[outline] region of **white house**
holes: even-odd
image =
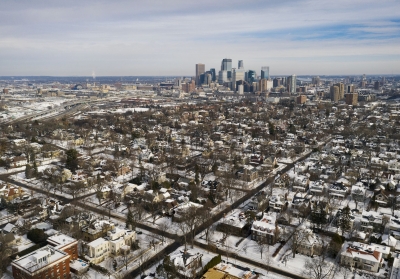
[[[340,262],[342,265],[349,266],[373,272],[378,272],[382,266],[383,258],[386,258],[390,252],[390,247],[374,244],[369,245],[367,244],[356,242],[350,243],[346,242],[344,245],[340,255]]]

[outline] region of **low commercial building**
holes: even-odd
[[[16,279],[40,279],[38,278],[61,279],[59,278],[65,279],[70,278],[70,256],[68,253],[55,248],[49,245],[47,245],[35,251],[13,261],[12,266],[13,278]]]
[[[48,238],[47,241],[50,245],[58,249],[67,253],[71,256],[71,260],[76,260],[78,257],[78,241],[75,239],[64,234],[58,233]]]

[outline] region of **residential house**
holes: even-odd
[[[328,242],[324,243],[324,241],[321,237],[317,235],[310,229],[304,229],[299,231],[300,234],[298,239],[301,241],[298,246],[296,250],[298,253],[309,256],[319,255],[323,252],[324,244],[327,244]]]
[[[258,211],[266,209],[266,208],[268,205],[268,199],[264,191],[261,191],[251,198],[251,199],[248,204],[249,206]]]
[[[91,262],[92,263],[97,264],[101,262],[105,259],[105,257],[109,255],[110,251],[110,242],[105,239],[101,237],[94,240],[87,244],[87,260]]]
[[[275,217],[271,215],[268,215],[263,217],[260,221],[254,221],[251,228],[251,239],[257,241],[263,241],[268,244],[270,245],[274,245],[279,239],[278,240],[279,234],[279,230],[280,230],[276,222],[276,221]]]
[[[285,174],[280,175],[276,178],[274,183],[276,187],[284,188],[288,187],[290,182],[290,178],[288,174],[287,173],[283,173]]]
[[[310,193],[317,196],[321,196],[324,192],[325,186],[324,182],[321,180],[317,181],[310,181],[309,185],[309,189]]]
[[[390,251],[390,247],[374,244],[369,245],[357,242],[349,243],[346,241],[340,254],[340,263],[345,266],[348,266],[373,272],[378,272],[381,267],[383,263],[383,259],[387,257]]]
[[[202,254],[198,252],[192,252],[189,250],[183,250],[185,251],[180,251],[176,253],[170,254],[170,258],[173,263],[177,268],[179,273],[185,276],[191,276],[196,277],[202,270],[202,260],[203,254]]]
[[[246,217],[245,213],[238,209],[236,209],[231,212],[223,217],[218,224],[216,229],[219,231],[231,234],[236,236],[243,237],[247,237],[249,234],[249,230],[250,226]]]
[[[331,197],[339,199],[345,199],[346,196],[348,192],[348,189],[343,183],[335,182],[333,184],[329,185],[329,190],[328,188],[329,196]]]
[[[250,165],[245,165],[235,173],[237,178],[242,180],[245,181],[250,182],[258,178],[258,173],[256,168]]]
[[[306,192],[308,191],[309,187],[309,179],[306,175],[302,175],[296,174],[293,181],[293,191]]]
[[[278,212],[279,213],[283,211],[287,208],[287,203],[282,195],[271,195],[273,196],[269,197],[268,202],[269,209],[274,212]]]
[[[115,226],[112,222],[105,220],[96,220],[96,221],[82,228],[83,235],[83,239],[86,241],[92,241],[100,237],[102,237],[106,236],[108,231],[112,230],[116,227]]]
[[[376,192],[374,196],[374,199],[375,203],[382,207],[386,207],[387,206],[389,201],[389,197],[381,190],[377,192]]]
[[[275,156],[268,156],[270,157],[266,157],[263,162],[263,166],[264,166],[269,169],[274,169],[277,164],[277,160]]]
[[[362,211],[362,216],[360,220],[360,229],[365,232],[381,232],[383,228],[384,225],[390,221],[390,216],[384,215],[380,213],[373,211]]]
[[[365,198],[366,193],[366,189],[365,188],[361,182],[359,182],[352,186],[351,191],[351,195],[353,200],[357,202],[363,202]]]

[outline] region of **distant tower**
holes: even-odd
[[[212,81],[215,82],[216,80],[216,73],[215,68],[211,68],[210,71],[210,72],[212,76]]]
[[[261,67],[261,79],[270,79],[269,70],[269,66],[265,66]]]
[[[255,82],[256,78],[256,71],[252,70],[249,70],[247,76],[247,80],[250,84],[251,83]]]
[[[205,64],[204,64],[198,63],[200,64],[196,64],[196,80],[195,78],[196,85],[200,85],[200,76],[205,73]]]
[[[238,63],[238,69],[244,69],[244,65],[243,60],[239,60]]]
[[[330,93],[331,101],[336,102],[338,102],[340,99],[340,87],[337,85],[335,85],[330,87]]]
[[[296,93],[296,89],[297,79],[296,75],[292,75],[287,77],[287,88],[288,92],[293,94]]]
[[[232,64],[232,59],[230,59],[226,58],[222,60],[221,65],[221,71],[227,71],[227,78],[229,79],[231,78]]]

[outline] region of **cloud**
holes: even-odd
[[[198,1],[176,0],[118,1],[92,0],[82,1],[22,0],[18,1],[4,0],[0,4],[0,75],[91,75],[94,68],[97,75],[194,75],[194,63],[204,62],[207,68],[213,67],[218,69],[222,58],[243,59],[246,67],[257,70],[266,65],[271,66],[271,74],[318,74],[385,73],[400,73],[399,54],[400,32],[400,1],[339,0],[335,1],[286,1],[254,0],[250,1],[226,0],[215,1],[209,0]]]

